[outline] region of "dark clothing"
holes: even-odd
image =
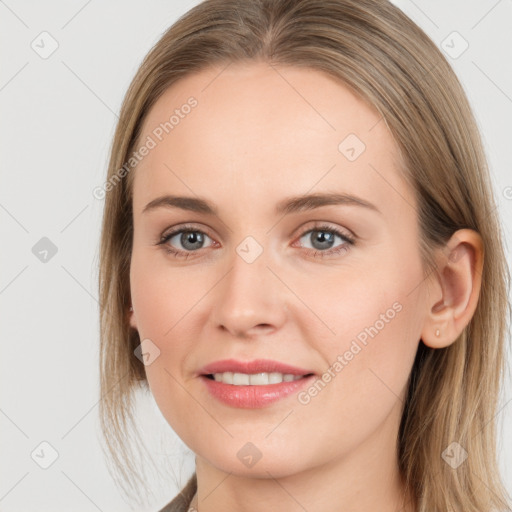
[[[191,502],[197,490],[197,483],[196,474],[194,473],[185,486],[176,497],[163,508],[158,512],[188,512]],[[194,508],[191,512],[194,512]]]

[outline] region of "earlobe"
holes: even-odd
[[[440,252],[437,257],[438,263],[437,271],[431,281],[432,285],[429,295],[432,300],[426,304],[428,310],[421,336],[423,343],[432,348],[444,348],[454,343],[469,323],[475,312],[480,292],[484,256],[482,239],[476,231],[468,229],[462,229],[454,233],[447,244]]]

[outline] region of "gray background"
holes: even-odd
[[[64,1],[30,2],[0,1],[0,45],[4,53],[0,71],[1,133],[1,170],[0,211],[3,247],[0,253],[0,293],[2,354],[0,360],[0,449],[0,510],[5,512],[38,511],[129,511],[106,469],[98,441],[98,329],[97,276],[100,224],[103,202],[94,198],[91,191],[104,181],[109,149],[122,98],[144,55],[174,21],[198,1]],[[395,1],[445,51],[466,89],[483,134],[508,246],[511,240],[512,198],[511,150],[512,88],[511,58],[512,44],[512,1]],[[192,469],[193,457],[171,431],[151,399],[141,400],[141,421],[157,461],[171,468],[181,486]],[[500,463],[508,490],[512,495],[512,439],[504,433],[512,431],[512,387],[509,379],[499,403]],[[175,481],[170,477],[165,485],[154,483],[155,498],[146,510],[156,510],[178,492]],[[47,470],[39,466],[52,462],[52,449],[39,443],[46,441],[59,455]],[[44,249],[48,250],[45,263],[39,259]],[[49,57],[52,44],[59,46]]]

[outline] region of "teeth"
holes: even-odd
[[[258,374],[253,374],[249,375],[249,381],[250,385],[268,385],[269,381],[269,374],[267,373],[260,373]]]
[[[218,382],[222,382],[226,384],[239,385],[237,386],[246,385],[265,385],[286,382],[291,382],[303,377],[302,375],[284,374],[276,372],[268,373],[247,374],[241,373],[225,372],[223,373],[217,373],[213,374],[214,380]]]
[[[247,374],[237,373],[233,373],[233,385],[249,385],[250,383],[250,376]]]

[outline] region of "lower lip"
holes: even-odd
[[[311,375],[294,381],[265,385],[244,385],[238,386],[216,381],[204,376],[201,377],[211,395],[223,403],[232,407],[245,408],[261,408],[278,401],[290,395],[299,391],[313,380],[315,376]]]

